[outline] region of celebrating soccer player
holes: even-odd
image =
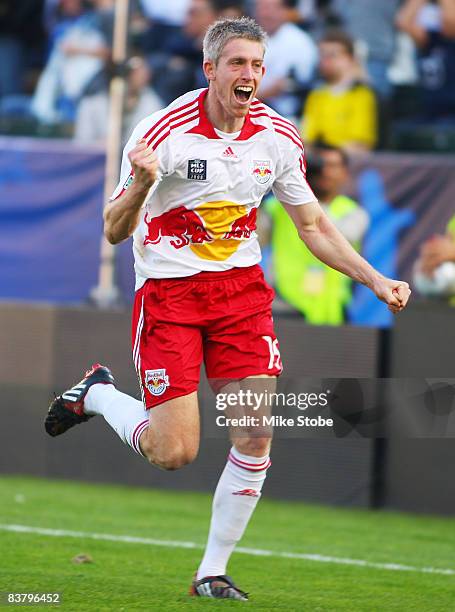
[[[105,234],[113,245],[133,236],[136,278],[136,294],[133,315],[132,348],[143,400],[139,401],[117,390],[110,369],[96,363],[76,385],[52,401],[46,421],[46,431],[54,437],[98,414],[103,416],[124,442],[155,465],[173,471],[194,460],[199,446],[199,417],[197,392],[202,359],[214,390],[246,386],[252,378],[272,387],[282,369],[278,341],[274,331],[271,307],[274,292],[266,285],[259,265],[260,251],[255,231],[256,213],[263,197],[271,189],[290,215],[302,239],[320,260],[366,285],[396,314],[406,306],[410,292],[406,283],[385,278],[371,267],[347,242],[322,211],[306,181],[304,150],[296,127],[255,98],[263,76],[266,34],[251,18],[219,20],[206,31],[203,66],[209,87],[188,93],[139,123],[125,147],[119,184],[104,212]],[[226,565],[258,502],[270,462],[270,436],[240,435],[234,430],[229,456],[215,493],[207,547],[192,584],[193,595],[244,600],[248,597],[226,574]]]

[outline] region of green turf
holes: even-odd
[[[410,611],[447,612],[455,610],[455,576],[417,573],[332,564],[296,559],[254,557],[240,553],[233,556],[229,570],[240,587],[250,592],[250,601],[246,603],[189,598],[186,594],[191,577],[200,559],[201,551],[63,537],[10,533],[0,530],[0,591],[63,592],[63,602],[59,609],[79,611],[160,610],[238,608],[246,605],[248,610],[343,611]],[[455,568],[455,519],[407,515],[394,513],[346,510],[262,499],[241,545],[246,547],[354,558],[377,562],[392,562],[420,567]],[[206,494],[175,493],[143,489],[4,476],[0,481],[0,523],[143,537],[204,543],[209,519],[211,498]],[[77,565],[70,560],[79,553],[91,555],[94,563]],[[50,609],[36,604],[32,609]]]

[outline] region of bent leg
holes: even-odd
[[[191,462],[196,458],[199,447],[200,429],[197,393],[194,392],[188,395],[172,399],[149,410],[149,425],[141,434],[139,442],[141,452],[153,464],[166,470],[175,470]]]
[[[199,446],[199,412],[196,392],[167,401],[147,411],[139,400],[119,391],[112,385],[94,385],[88,391],[85,402],[85,412],[90,415],[97,414],[102,415],[123,441],[153,464],[164,469],[177,469],[193,461],[197,455]]]
[[[148,415],[142,402],[120,391],[113,384],[95,384],[88,390],[84,404],[84,412],[89,415],[101,415],[114,430],[123,442],[131,446],[137,453],[141,454],[139,448],[136,443],[136,436],[143,428],[148,426]]]
[[[133,311],[132,334],[133,358],[139,381],[143,404],[146,408],[131,435],[131,444],[135,450],[156,466],[170,470],[178,469],[194,460],[199,449],[199,414],[197,396],[200,367],[202,360],[202,337],[198,315],[194,313],[194,297],[187,282],[176,279],[149,279],[136,293]]]

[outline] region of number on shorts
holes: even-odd
[[[272,369],[276,368],[281,369],[282,367],[280,353],[278,346],[278,339],[276,338],[274,339],[270,336],[265,335],[261,337],[267,342],[269,350],[270,356],[269,360],[268,369]]]

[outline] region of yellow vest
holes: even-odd
[[[449,221],[448,225],[447,226],[447,232],[451,234],[454,240],[455,240],[455,216],[453,216]]]
[[[300,238],[292,221],[284,209],[274,197],[266,202],[266,209],[273,219],[272,241],[272,255],[275,277],[275,286],[282,298],[301,312],[309,323],[323,325],[338,325],[344,322],[344,308],[352,299],[351,279],[326,265],[315,257]],[[347,196],[339,195],[329,204],[328,213],[332,219],[339,219],[353,211],[359,205]],[[360,244],[355,244],[355,248],[360,251]]]

